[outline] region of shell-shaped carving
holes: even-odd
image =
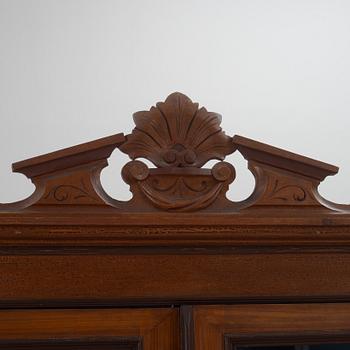
[[[131,159],[141,158],[145,158],[151,161],[158,167],[200,167],[206,163],[209,159],[216,159],[223,160],[225,156],[233,152],[235,148],[231,137],[225,135],[220,126],[221,120],[221,115],[207,111],[204,107],[198,108],[198,103],[193,103],[186,95],[179,93],[173,93],[163,102],[158,103],[148,111],[144,111],[136,112],[133,116],[136,127],[133,130],[131,134],[127,136],[127,140],[120,148],[123,152],[128,154]]]

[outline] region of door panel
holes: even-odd
[[[198,306],[193,308],[195,350],[275,350],[339,350],[350,349],[350,304],[291,304],[287,305],[270,304],[266,305],[207,306]]]
[[[66,309],[58,310],[6,310],[0,311],[0,350],[30,349],[41,350],[67,350],[71,349],[82,350],[160,350],[179,350],[178,309],[160,309],[130,309],[70,310]]]

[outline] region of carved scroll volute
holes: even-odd
[[[119,146],[125,139],[123,134],[115,135],[40,156],[19,162],[13,164],[13,171],[21,173],[30,178],[36,187],[36,189],[32,196],[22,202],[15,203],[16,208],[32,205],[105,205],[111,200],[104,192],[100,183],[100,172],[108,164],[107,159],[115,148]]]
[[[213,169],[183,168],[154,168],[150,169],[142,162],[137,160],[129,162],[125,165],[122,171],[122,175],[125,182],[128,183],[133,194],[132,207],[139,210],[148,209],[153,207],[164,210],[173,211],[193,211],[208,208],[215,203],[213,210],[222,210],[230,205],[225,196],[230,183],[235,179],[235,170],[231,164],[224,162],[220,162],[214,165]]]
[[[255,190],[252,195],[245,203],[246,206],[255,206],[259,205],[270,206],[321,206],[324,204],[319,201],[318,186],[326,176],[337,174],[338,168],[332,165],[318,161],[283,150],[246,138],[237,135],[232,139],[239,151],[248,161],[248,166],[254,175],[256,182]]]
[[[215,210],[219,210],[230,205],[225,196],[229,185],[235,177],[235,171],[232,165],[225,162],[220,162],[211,169],[201,169],[201,166],[211,159],[223,160],[227,154],[232,153],[235,149],[231,137],[225,135],[220,126],[221,116],[215,113],[209,112],[203,107],[198,109],[198,103],[193,103],[188,97],[180,93],[173,93],[163,102],[158,103],[148,111],[138,112],[134,114],[135,127],[125,143],[119,149],[128,154],[131,159],[145,158],[153,162],[158,168],[149,169],[144,163],[135,160],[127,164],[122,171],[123,179],[129,184],[134,196],[132,202],[134,209],[155,208],[171,211],[193,211],[211,207]]]

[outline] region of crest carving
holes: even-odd
[[[212,159],[224,160],[225,156],[233,152],[235,148],[231,137],[225,135],[220,126],[221,122],[221,115],[212,112],[208,112],[204,107],[199,108],[198,103],[194,103],[186,96],[180,93],[173,93],[163,102],[158,103],[148,111],[143,111],[137,112],[132,116],[136,125],[131,134],[127,136],[127,140],[119,149],[129,155],[130,159],[145,158],[152,162],[158,167],[195,167],[199,168]]]
[[[206,162],[212,159],[224,160],[225,156],[235,151],[235,147],[230,136],[225,135],[220,126],[221,117],[218,113],[209,112],[203,107],[199,108],[198,103],[194,103],[186,96],[180,93],[173,93],[163,102],[158,103],[148,111],[142,111],[134,114],[134,121],[136,125],[131,134],[127,136],[127,141],[120,146],[120,150],[128,154],[132,161],[125,165],[122,172],[124,180],[130,185],[130,189],[134,196],[133,207],[140,203],[140,207],[150,206],[169,211],[192,211],[206,208],[215,202],[217,206],[221,208],[228,204],[225,196],[228,186],[235,178],[235,171],[233,166],[224,162],[220,162],[211,169],[201,169]],[[151,161],[157,168],[149,168],[136,158],[145,158]]]

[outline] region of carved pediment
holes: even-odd
[[[323,199],[316,190],[325,177],[337,173],[337,167],[305,157],[237,135],[233,137],[226,135],[220,126],[221,116],[206,109],[193,102],[186,96],[180,93],[173,93],[163,102],[158,103],[148,111],[141,111],[134,114],[135,127],[129,135],[118,134],[13,164],[13,171],[25,174],[36,185],[36,190],[30,198],[17,203],[0,205],[0,211],[17,211],[30,206],[37,208],[70,207],[74,206],[78,208],[96,207],[113,209],[119,212],[131,212],[174,211],[239,212],[248,208],[325,207],[335,210],[348,211],[348,207],[336,205]],[[122,168],[123,179],[130,187],[133,197],[130,201],[121,201],[112,198],[106,194],[100,182],[100,172],[108,164],[107,159],[116,147],[133,159]],[[256,181],[255,189],[249,198],[241,202],[234,202],[226,199],[226,193],[235,177],[235,170],[232,164],[224,161],[225,157],[237,150],[245,157]],[[203,168],[208,161],[214,159],[219,161],[211,168]],[[150,161],[156,166],[150,168],[143,162],[142,157]]]

